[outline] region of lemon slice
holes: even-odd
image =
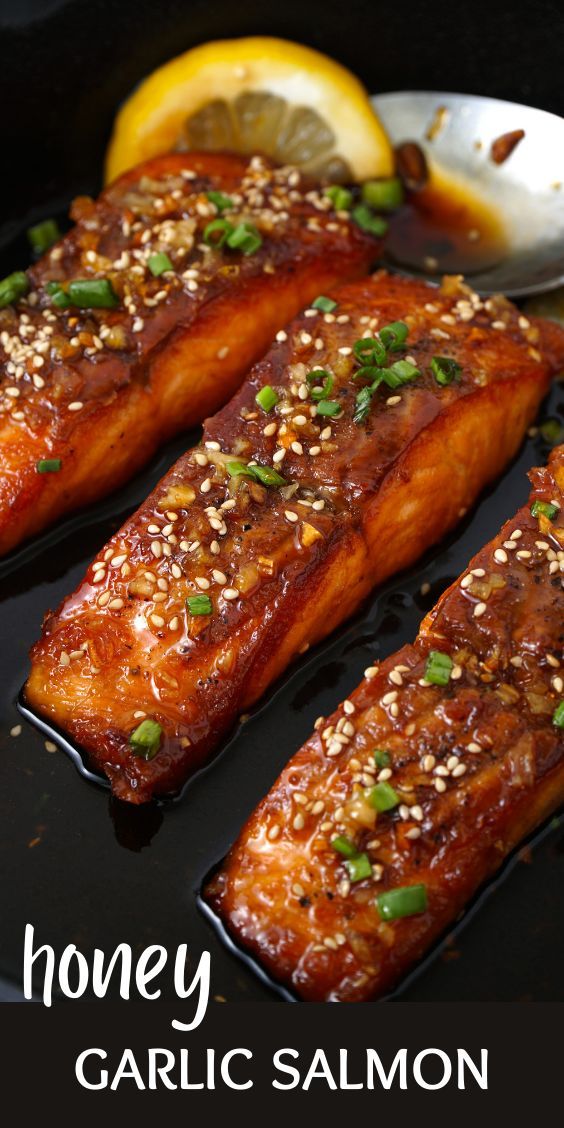
[[[261,152],[282,164],[294,164],[315,178],[339,182],[389,176],[394,169],[391,145],[360,81],[343,66],[315,50],[280,39],[263,37],[213,42],[194,48],[156,70],[135,90],[117,115],[105,165],[108,181],[145,159],[174,149],[227,150],[243,153]]]

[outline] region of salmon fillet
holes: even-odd
[[[0,309],[0,555],[66,513],[106,494],[132,475],[167,437],[199,422],[229,399],[252,363],[267,350],[275,330],[334,281],[364,274],[375,259],[379,243],[352,223],[344,212],[334,213],[330,200],[290,168],[276,169],[258,158],[189,153],[158,157],[124,175],[95,201],[83,197],[74,202],[72,213],[77,225],[27,273],[29,291],[15,305]],[[262,242],[252,254],[224,247],[213,249],[204,242],[205,229],[213,222],[237,226],[244,220],[257,230]],[[63,307],[66,283],[76,279],[99,283],[95,300],[107,302],[102,308]],[[94,299],[83,289],[74,299],[87,304]],[[223,237],[217,226],[207,237],[213,241]]]
[[[473,560],[424,621],[416,641],[365,673],[363,684],[327,720],[319,718],[314,735],[291,760],[250,820],[205,895],[232,935],[278,980],[306,1001],[360,1001],[383,996],[424,955],[513,848],[564,801],[564,445],[554,452],[548,468],[533,471],[530,501]]]
[[[139,802],[174,791],[209,758],[242,711],[246,711],[297,655],[322,638],[356,610],[373,586],[412,562],[450,529],[513,455],[564,352],[562,332],[524,322],[508,302],[484,303],[457,279],[446,283],[442,291],[382,273],[335,291],[332,311],[307,310],[287,328],[229,405],[206,423],[202,444],[185,454],[97,557],[79,587],[45,623],[42,638],[33,649],[27,703],[73,738],[121,798]],[[362,363],[368,355],[382,359],[382,340],[388,341],[384,369]],[[442,353],[442,383],[432,369],[432,357]],[[146,720],[146,747],[134,734]]]

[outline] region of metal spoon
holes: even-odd
[[[431,169],[436,166],[461,178],[500,214],[505,231],[507,252],[499,263],[472,275],[469,280],[477,291],[485,295],[499,291],[516,298],[545,292],[564,284],[564,119],[543,110],[482,96],[431,92],[408,91],[377,95],[371,100],[394,145],[415,140],[423,150]],[[521,129],[525,134],[504,162],[497,165],[491,156],[491,145],[497,138]]]

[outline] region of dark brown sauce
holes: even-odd
[[[433,168],[428,183],[418,191],[409,192],[403,206],[391,217],[386,247],[386,255],[389,262],[432,276],[444,273],[461,273],[470,276],[490,268],[504,259],[507,252],[507,244],[501,216],[464,181]]]

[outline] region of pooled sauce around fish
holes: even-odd
[[[417,190],[407,191],[404,204],[390,217],[385,252],[387,260],[392,266],[403,267],[431,277],[445,273],[462,273],[469,277],[497,265],[507,255],[507,243],[502,220],[497,211],[462,179],[431,166],[428,182]]]

